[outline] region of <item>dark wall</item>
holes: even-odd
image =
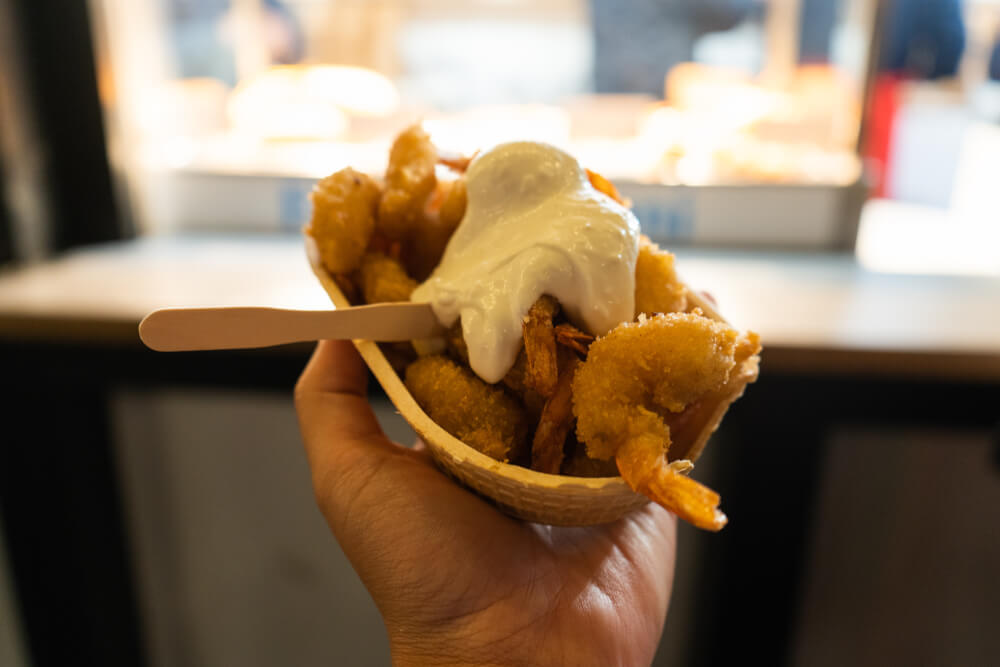
[[[11,13],[19,39],[21,65],[23,69],[25,105],[37,128],[43,165],[44,196],[51,212],[51,250],[58,251],[81,245],[117,239],[125,235],[115,203],[98,92],[90,18],[86,0],[13,0]]]

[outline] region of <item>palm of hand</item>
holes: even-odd
[[[650,662],[659,638],[669,597],[674,557],[675,519],[655,504],[611,524],[587,528],[557,528],[514,521],[438,472],[424,449],[405,449],[384,437],[363,395],[364,370],[352,349],[333,343],[323,343],[297,387],[297,402],[319,504],[335,535],[383,614],[396,663],[558,664],[641,664]]]

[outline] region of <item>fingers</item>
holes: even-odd
[[[328,518],[339,513],[358,495],[364,485],[387,460],[397,455],[401,449],[395,445],[385,436],[367,399],[367,369],[354,347],[349,341],[321,341],[296,385],[295,400],[301,430],[318,500]]]

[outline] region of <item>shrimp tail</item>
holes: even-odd
[[[644,434],[629,438],[619,449],[616,456],[616,463],[622,478],[633,490],[650,498],[684,520],[699,528],[715,532],[723,528],[729,519],[718,507],[721,499],[718,493],[690,478],[675,471],[667,461],[666,448],[662,442],[655,442],[652,436]]]

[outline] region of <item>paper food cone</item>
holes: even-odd
[[[376,343],[368,340],[355,340],[353,343],[395,407],[425,443],[437,463],[447,474],[496,504],[502,511],[524,520],[552,525],[579,526],[611,522],[650,502],[646,497],[631,490],[620,477],[587,478],[543,473],[492,459],[460,441],[435,423],[419,406]],[[716,429],[730,403],[740,396],[746,383],[756,377],[756,360],[751,369],[746,369],[746,379],[718,398],[704,412],[698,438],[694,439],[684,458],[694,460],[699,456],[712,432]],[[306,249],[310,265],[335,307],[350,307],[350,303],[333,279],[322,266],[318,250],[312,238],[306,235]],[[694,303],[703,309],[707,316],[722,320],[714,308],[692,293]]]

